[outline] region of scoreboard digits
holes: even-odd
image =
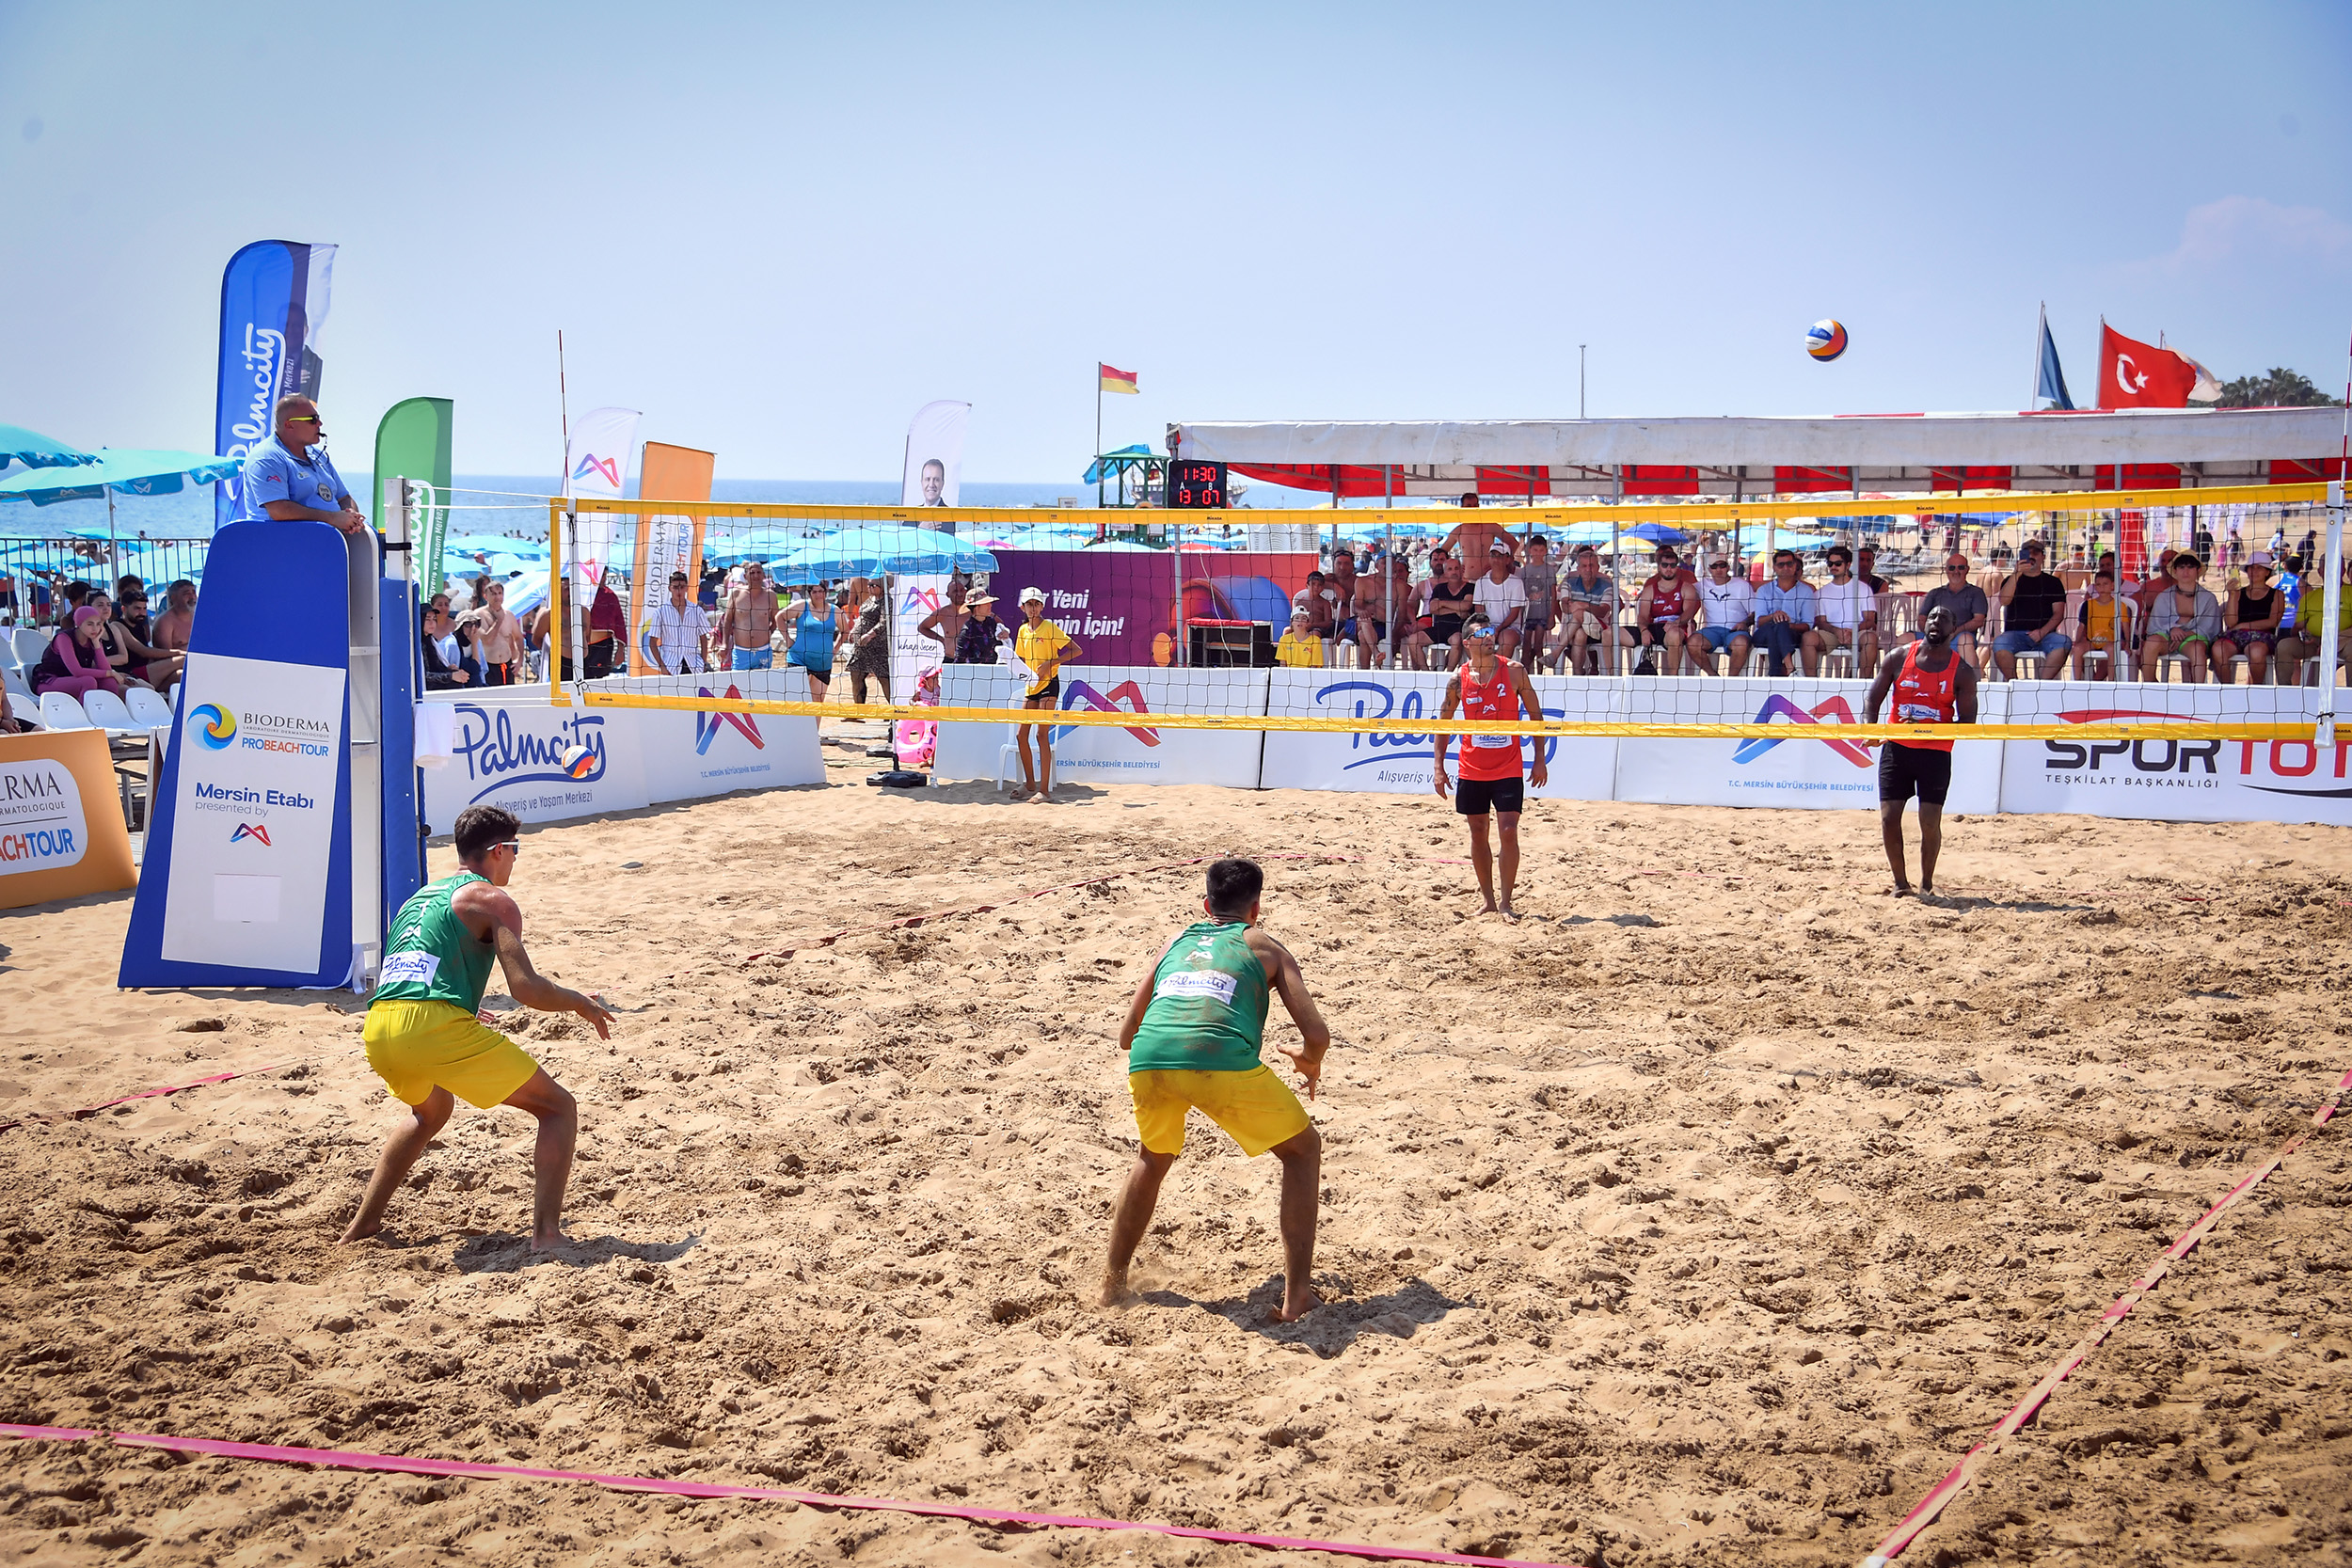
[[[1176,461],[1169,466],[1165,488],[1166,505],[1170,508],[1224,510],[1228,508],[1228,465],[1219,462]]]

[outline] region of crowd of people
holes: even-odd
[[[1495,629],[1499,653],[1533,671],[1566,674],[1691,675],[1873,673],[1883,656],[1919,641],[1930,610],[1952,612],[1954,653],[1986,676],[2236,683],[2241,660],[2248,684],[2316,684],[2324,593],[2302,555],[2278,562],[2267,549],[2249,550],[2218,594],[2204,584],[2205,561],[2190,550],[2164,548],[2144,580],[2122,583],[2112,552],[2051,571],[2044,544],[2029,539],[1987,574],[1958,550],[1944,558],[1939,584],[1913,593],[1879,572],[1875,549],[1835,543],[1820,555],[1818,579],[1796,549],[1783,547],[1744,569],[1728,556],[1655,546],[1643,579],[1621,584],[1590,544],[1555,555],[1545,537],[1513,535],[1495,526],[1419,557],[1340,547],[1295,598],[1289,626],[1275,647],[1277,664],[1449,671],[1461,667],[1464,626],[1478,613]],[[2352,594],[2339,606],[2339,663],[2352,662]]]
[[[190,579],[176,579],[165,590],[163,609],[154,610],[146,582],[135,575],[118,578],[111,593],[103,585],[76,579],[59,585],[60,617],[40,659],[24,670],[26,687],[36,698],[55,692],[80,700],[101,689],[119,698],[135,686],[165,695],[176,686],[184,668],[198,590]],[[18,712],[0,695],[0,733],[17,733],[38,716]]]

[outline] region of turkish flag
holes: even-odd
[[[2198,369],[2192,361],[2172,351],[2132,340],[2103,325],[2098,403],[2099,409],[2186,408],[2190,392],[2198,385]]]

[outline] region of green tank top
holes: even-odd
[[[1130,1070],[1248,1071],[1260,1066],[1263,1029],[1268,1005],[1269,985],[1264,967],[1247,942],[1245,923],[1200,922],[1188,927],[1163,957],[1154,973],[1152,996],[1131,1047]]]
[[[392,924],[373,1000],[437,1001],[478,1012],[494,958],[493,946],[475,938],[452,910],[453,898],[462,887],[487,879],[470,872],[461,872],[424,887],[405,903]]]

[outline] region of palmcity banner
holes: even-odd
[[[330,303],[332,265],[337,246],[275,240],[246,245],[233,255],[225,269],[222,285],[215,452],[241,459],[273,434],[277,398],[294,391],[316,399],[323,375],[318,345]],[[236,519],[242,512],[241,478],[231,477],[215,484],[215,527]]]

